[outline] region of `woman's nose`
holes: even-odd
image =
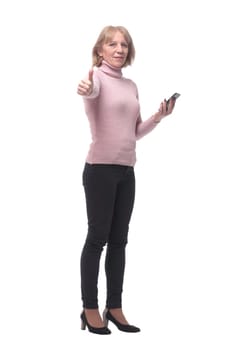
[[[117,46],[117,50],[118,52],[122,52],[123,49],[121,44],[118,44]]]

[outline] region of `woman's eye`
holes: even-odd
[[[124,48],[128,48],[128,44],[127,43],[123,43],[120,45]],[[110,48],[111,47],[113,47],[117,46],[117,43],[109,43]]]

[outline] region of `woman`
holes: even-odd
[[[83,310],[81,317],[83,330],[87,326],[89,331],[98,334],[111,334],[107,326],[109,320],[115,324],[119,330],[127,332],[139,332],[139,328],[129,324],[124,315],[122,308],[122,292],[125,262],[125,249],[127,242],[129,224],[134,204],[135,188],[134,166],[136,161],[136,140],[142,137],[154,129],[161,119],[171,113],[175,104],[175,100],[171,100],[168,106],[165,99],[161,104],[158,111],[145,121],[141,120],[137,88],[132,80],[124,78],[122,74],[122,68],[131,64],[135,56],[135,50],[132,39],[127,29],[121,26],[107,26],[102,30],[92,51],[93,67],[98,67],[95,71],[91,69],[87,78],[79,83],[77,93],[83,97],[86,114],[89,120],[92,139],[83,174],[83,183],[85,192],[88,221],[88,232],[81,256],[81,286],[83,305]],[[98,307],[98,292],[97,288],[100,258],[103,247],[107,244],[105,267],[107,283],[107,292],[106,307],[102,319]]]

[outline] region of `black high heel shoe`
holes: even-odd
[[[111,321],[120,331],[132,333],[140,332],[140,328],[137,327],[132,325],[124,324],[121,323],[116,320],[113,316],[108,309],[105,309],[103,313],[103,317],[104,323],[107,328],[108,324],[108,321]]]
[[[84,311],[83,311],[80,316],[81,318],[81,330],[85,330],[87,325],[88,330],[93,333],[103,335],[111,334],[111,331],[106,327],[108,326],[102,327],[92,327],[88,322]]]

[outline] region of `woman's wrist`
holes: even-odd
[[[160,123],[161,119],[160,115],[159,117],[158,114],[157,113],[153,115],[154,123],[156,124]]]

